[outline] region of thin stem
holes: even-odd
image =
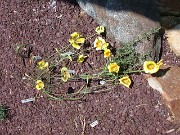
[[[47,58],[48,59],[49,59],[55,55],[56,54],[58,53],[56,52],[54,53]]]
[[[112,87],[104,90],[103,88],[103,90],[91,91],[81,92],[84,94],[89,94],[96,93],[107,92],[112,90]]]
[[[57,48],[55,48],[56,51],[59,55],[59,59],[61,56],[61,54]]]
[[[98,34],[96,34],[96,33],[92,35],[86,38],[86,39],[90,39]]]
[[[86,84],[82,86],[77,92],[73,93],[72,94],[72,95],[76,95],[80,93],[80,92],[86,85]]]
[[[27,74],[25,72],[25,76],[33,80],[34,82],[35,80],[35,79]]]
[[[36,80],[38,80],[43,74],[49,70],[49,68],[46,69],[38,76]],[[50,72],[51,72],[51,71],[50,70]]]
[[[44,93],[49,96],[49,97],[54,99],[55,100],[68,100],[73,101],[82,99],[85,95],[82,96],[78,98],[69,98],[57,97],[50,94],[46,91],[44,89],[43,93]]]
[[[133,71],[125,71],[122,73],[132,73],[143,72],[145,70],[137,70]]]
[[[68,50],[70,48],[71,44],[68,44],[67,47],[64,48],[64,51]]]

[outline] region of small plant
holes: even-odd
[[[8,115],[7,112],[7,108],[5,107],[6,106],[0,105],[0,120],[2,120],[6,119]]]
[[[143,72],[151,74],[158,72],[159,68],[163,64],[162,60],[156,64],[154,61],[147,61],[144,56],[136,52],[133,46],[136,43],[153,34],[159,30],[159,28],[150,32],[127,44],[125,44],[120,48],[115,48],[115,53],[112,49],[112,47],[103,37],[105,30],[104,26],[100,26],[95,29],[96,33],[86,38],[78,32],[74,32],[70,35],[69,44],[66,48],[61,49],[55,48],[55,53],[46,58],[42,58],[39,56],[32,56],[30,61],[36,61],[35,64],[34,74],[31,75],[25,74],[28,80],[32,82],[33,86],[37,91],[37,95],[42,93],[46,94],[50,98],[56,100],[77,100],[83,98],[86,94],[106,92],[112,90],[116,86],[120,84],[128,88],[132,88],[132,81],[130,75],[134,73],[138,73]],[[83,73],[78,73],[74,70],[71,69],[71,63],[76,62],[80,64],[84,63],[90,56],[89,52],[93,52],[91,51],[98,52],[104,56],[104,66],[98,68],[93,70],[97,73],[91,73],[87,72]],[[67,83],[75,82],[78,81],[84,83],[79,89],[72,93],[63,92],[63,85]],[[93,45],[86,47],[86,41],[93,38],[95,38]],[[91,81],[95,80],[99,83],[95,85],[91,85]],[[143,67],[140,65],[140,61],[144,61]],[[17,50],[17,54],[19,54],[18,49]]]
[[[25,59],[29,59],[30,57],[30,55],[32,51],[33,46],[30,44],[16,44],[16,46],[15,50],[19,57],[20,56],[22,60],[24,66],[26,66],[25,61]]]

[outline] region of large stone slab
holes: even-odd
[[[174,28],[167,30],[166,31],[167,40],[170,46],[171,50],[175,53],[177,57],[180,57],[180,24],[174,27]]]
[[[180,0],[158,0],[159,5],[163,7],[166,7],[171,9],[180,11]]]
[[[161,17],[161,26],[165,28],[169,28],[168,29],[173,27],[177,25],[178,24],[180,24],[180,0],[158,0],[159,10]]]
[[[154,89],[160,92],[161,93],[166,105],[168,106],[172,113],[175,119],[176,124],[177,123],[180,123],[180,67],[164,66],[158,73],[153,76],[151,75],[146,75],[149,85]]]
[[[155,5],[155,0],[100,0],[77,0],[77,1],[82,9],[88,14],[92,17],[101,25],[105,26],[107,30],[107,36],[109,37],[113,37],[117,43],[126,43],[131,41],[137,38],[137,36],[156,28],[160,26],[159,23],[159,16],[156,4]],[[159,59],[160,41],[158,37],[157,39],[157,35],[152,35],[149,39],[145,40],[144,41],[137,44],[136,48],[137,52],[144,54],[146,54],[150,52],[152,52],[152,59],[157,60]]]

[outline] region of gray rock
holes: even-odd
[[[82,9],[89,15],[95,19],[99,25],[102,25],[106,27],[107,32],[107,36],[115,39],[116,43],[120,44],[121,43],[127,43],[137,38],[137,36],[149,31],[160,26],[159,23],[159,15],[156,7],[155,0],[101,0],[103,1],[97,0],[77,0],[77,1]],[[137,44],[136,49],[139,53],[148,54],[146,53],[152,52],[152,58],[150,59],[157,60],[159,59],[160,44],[161,46],[160,39],[156,37],[153,34],[149,39]]]

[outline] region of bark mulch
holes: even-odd
[[[78,135],[82,134],[83,128],[82,124],[85,119],[85,135],[143,135],[155,135],[166,134],[167,131],[169,135],[180,134],[176,131],[180,126],[171,122],[171,114],[163,103],[159,93],[150,88],[142,74],[132,76],[134,83],[132,89],[127,89],[122,86],[118,86],[110,92],[106,93],[87,95],[84,100],[74,101],[52,101],[42,97],[33,103],[22,104],[21,100],[35,96],[36,90],[30,86],[26,84],[22,78],[26,72],[30,71],[30,67],[24,65],[20,57],[16,55],[15,50],[16,43],[23,44],[31,44],[34,46],[33,53],[37,55],[44,56],[51,54],[54,50],[55,47],[60,49],[63,45],[67,45],[70,33],[77,31],[85,35],[85,37],[94,33],[94,29],[97,25],[95,21],[84,13],[76,3],[58,0],[56,4],[54,1],[40,0],[15,0],[11,1],[5,0],[1,0],[0,5],[0,75],[0,87],[1,91],[0,98],[0,103],[9,107],[9,118],[3,121],[0,121],[0,135]],[[162,57],[165,61],[165,63],[180,66],[180,60],[175,57],[170,51],[165,41],[163,45],[163,52]],[[92,53],[89,62],[94,70],[103,64],[97,53]],[[87,63],[75,65],[75,68],[81,68],[86,71],[88,67]],[[98,120],[99,124],[93,128],[89,125],[96,120]],[[80,87],[75,82],[66,87]]]

